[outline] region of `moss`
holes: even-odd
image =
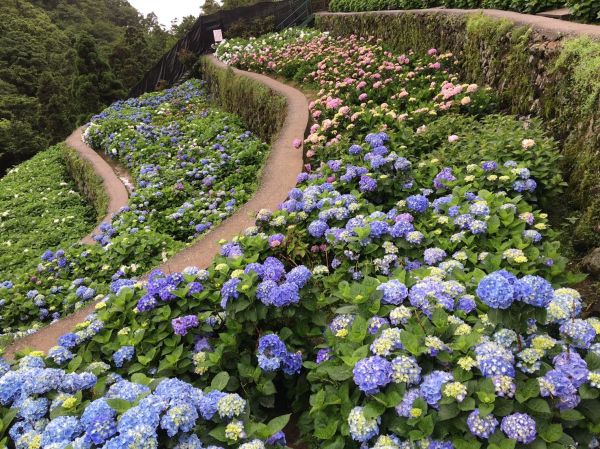
[[[69,175],[74,181],[78,191],[84,196],[94,209],[97,221],[99,221],[105,217],[108,206],[109,199],[104,188],[102,178],[96,174],[91,164],[86,160],[80,157],[76,151],[66,145],[60,144],[61,154]]]
[[[201,58],[195,69],[197,76],[205,80],[211,95],[222,108],[241,117],[247,127],[253,132],[266,141],[271,141],[281,128],[286,115],[286,101],[284,97],[272,91],[259,82],[243,76],[236,75],[231,68],[222,68],[215,65],[207,58]]]
[[[460,61],[458,69],[462,77],[470,81],[491,86],[498,92],[501,104],[506,112],[521,115],[531,115],[543,118],[548,132],[561,143],[563,155],[562,171],[569,184],[567,200],[562,202],[570,206],[562,213],[579,215],[580,219],[571,230],[575,246],[584,249],[600,246],[600,81],[600,43],[587,37],[549,40],[543,35],[528,27],[516,25],[509,20],[490,17],[479,13],[464,15],[426,11],[405,11],[390,13],[377,12],[339,15],[317,15],[316,26],[335,35],[355,34],[380,38],[393,50],[404,51],[412,49],[420,53],[431,47],[454,53]]]

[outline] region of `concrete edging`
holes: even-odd
[[[256,213],[261,209],[275,209],[285,200],[290,189],[296,185],[296,176],[302,171],[303,157],[302,149],[295,149],[292,144],[295,138],[303,140],[309,120],[308,101],[303,93],[296,89],[264,75],[233,69],[235,73],[256,80],[275,92],[285,97],[287,113],[283,124],[276,137],[271,144],[270,153],[263,168],[259,186],[252,198],[229,217],[212,230],[156,268],[168,273],[180,271],[189,266],[195,266],[206,269],[220,250],[219,240],[232,238],[254,224]],[[31,348],[45,352],[56,344],[59,337],[68,332],[77,324],[85,320],[85,317],[94,311],[95,302],[41,329],[37,332],[16,341],[5,350],[6,359],[13,359],[16,352],[27,348]],[[91,161],[98,157],[103,163],[127,193],[124,186],[118,179],[108,164],[95,152],[79,139],[71,145],[70,140],[77,140],[78,129],[69,137],[68,144],[78,150],[82,156]],[[211,55],[210,61],[222,69],[229,67]],[[121,208],[111,201],[108,212],[113,213],[112,205]],[[142,279],[147,279],[147,274]]]

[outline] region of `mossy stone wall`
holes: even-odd
[[[82,196],[92,205],[96,214],[97,221],[102,220],[106,214],[109,202],[109,198],[104,188],[103,181],[101,177],[97,175],[91,163],[84,159],[72,148],[64,144],[60,144],[63,159],[68,172]]]
[[[391,49],[402,52],[411,49],[421,52],[433,47],[454,53],[460,61],[458,70],[465,80],[491,86],[499,93],[502,106],[510,113],[543,117],[549,133],[561,143],[564,156],[562,171],[569,184],[567,199],[578,220],[573,229],[574,245],[583,250],[600,246],[600,42],[587,37],[565,38],[558,33],[548,38],[548,33],[504,19],[498,19],[477,13],[469,14],[435,11],[396,11],[390,12],[346,13],[339,14],[325,13],[316,14],[316,27],[336,35],[353,34],[381,38]]]
[[[265,141],[269,142],[273,139],[280,129],[286,116],[286,101],[284,97],[275,93],[257,81],[235,74],[231,68],[225,68],[215,65],[210,58],[202,57],[194,70],[194,75],[206,81],[209,92],[215,101],[224,109],[241,117],[247,127]]]

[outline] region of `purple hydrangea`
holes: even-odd
[[[188,331],[191,329],[199,326],[199,321],[197,315],[188,315],[173,319],[171,323],[175,334],[183,336],[187,335]]]

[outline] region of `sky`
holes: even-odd
[[[187,15],[192,15],[196,17],[200,15],[200,8],[204,1],[202,0],[128,0],[130,4],[140,11],[144,15],[153,12],[157,15],[160,23],[168,27],[170,24],[172,19],[176,18],[180,19]]]

